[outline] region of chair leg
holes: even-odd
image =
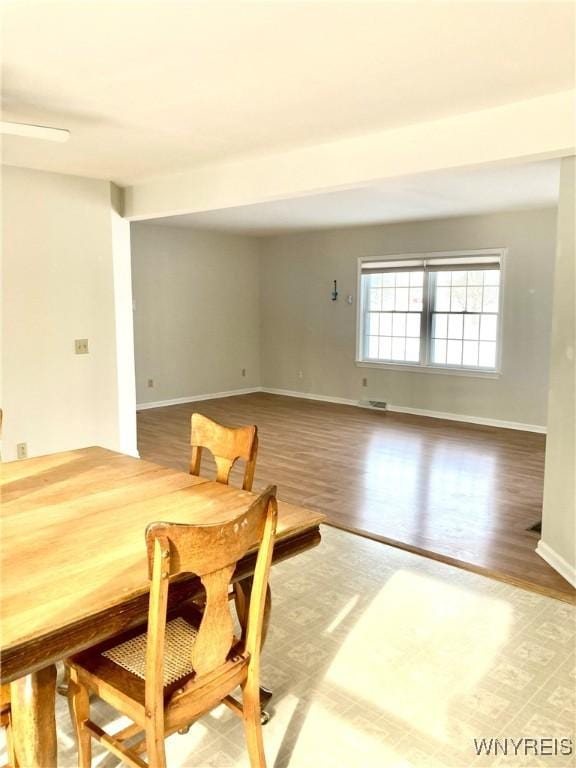
[[[242,698],[243,708],[243,716],[245,735],[251,768],[266,768],[266,762],[263,742],[259,688],[256,681],[248,680],[243,687],[243,694]]]
[[[147,726],[145,731],[146,739],[146,751],[149,764],[151,768],[166,768],[166,760],[164,740],[164,734],[163,727],[159,728],[157,723],[151,722],[147,722]]]
[[[91,735],[83,726],[84,721],[88,720],[90,712],[89,696],[87,688],[78,682],[73,673],[68,680],[68,698],[70,711],[77,739],[78,757],[78,764],[79,768],[91,768]]]
[[[5,730],[6,730],[6,741],[7,753],[9,764],[11,768],[19,768],[18,763],[15,752],[13,739],[12,734],[12,728],[10,720],[9,720]]]

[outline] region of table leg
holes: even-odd
[[[252,586],[253,578],[250,576],[234,584],[234,598],[239,620],[242,629],[243,637],[246,631],[250,597]],[[270,586],[267,584],[261,641],[262,647],[265,642],[269,626],[272,600]]]
[[[11,703],[12,733],[15,755],[18,765],[27,768],[57,768],[57,750],[55,712],[56,667],[52,665],[11,683]]]
[[[249,603],[253,580],[252,576],[237,582],[234,585],[234,594],[237,613],[242,630],[243,638],[246,631]],[[267,635],[270,619],[272,599],[270,587],[268,584],[266,593],[261,644],[263,646]],[[265,709],[273,694],[271,690],[260,685],[260,698],[262,714],[262,724],[268,723],[270,716]]]

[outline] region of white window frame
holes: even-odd
[[[507,248],[492,248],[490,249],[481,249],[385,255],[360,257],[357,266],[357,322],[356,345],[356,366],[360,367],[414,372],[464,376],[495,379],[500,378],[502,370],[503,334],[504,321],[503,302],[505,287],[505,269]],[[372,262],[392,262],[428,259],[476,257],[477,256],[498,256],[500,263],[500,281],[496,362],[496,367],[488,369],[477,367],[454,366],[430,363],[430,324],[431,320],[430,303],[431,294],[429,281],[424,282],[429,288],[423,292],[421,343],[424,351],[421,362],[415,363],[367,360],[363,358],[364,338],[364,308],[366,298],[363,294],[362,279],[362,268],[364,264]]]

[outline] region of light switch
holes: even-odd
[[[88,339],[75,339],[75,353],[79,355],[80,354],[88,354],[89,352],[88,343]]]

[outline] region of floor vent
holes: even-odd
[[[386,410],[387,408],[387,402],[385,401],[374,401],[370,400],[369,403],[372,408],[378,408],[376,409]]]

